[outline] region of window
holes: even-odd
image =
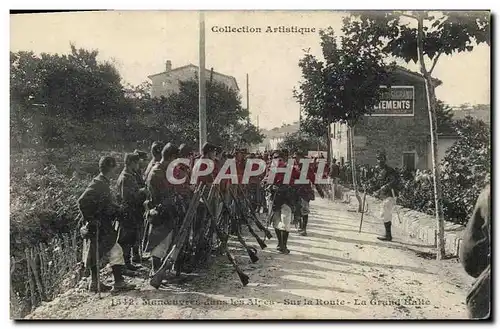
[[[402,169],[405,170],[413,171],[416,170],[416,152],[414,151],[410,151],[412,152],[403,152],[402,159]]]

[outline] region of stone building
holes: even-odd
[[[424,79],[422,75],[399,67],[393,73],[391,86],[380,86],[386,90],[380,102],[371,115],[365,115],[356,126],[353,133],[355,157],[358,164],[371,166],[376,164],[376,156],[378,149],[386,152],[388,164],[392,167],[414,169],[429,169],[431,156],[430,151],[430,137],[429,118],[427,109]],[[346,125],[335,123],[331,125],[332,156],[342,163],[350,162],[349,137],[349,132]],[[436,85],[440,85],[441,81],[435,80]]]
[[[168,96],[173,93],[179,92],[180,85],[179,81],[187,81],[193,79],[198,80],[199,67],[191,64],[172,69],[172,64],[170,60],[166,60],[165,72],[162,72],[148,76],[152,83],[151,93],[152,97]],[[213,74],[213,80],[224,84],[235,91],[239,91],[239,87],[235,78],[221,73],[209,70],[206,70],[206,77],[208,81],[212,72]]]

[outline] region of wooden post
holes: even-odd
[[[206,111],[206,85],[205,58],[205,22],[204,13],[200,11],[199,20],[199,85],[199,149],[201,154],[203,144],[207,141]]]
[[[30,291],[31,309],[32,310],[34,310],[36,306],[35,290],[34,285],[33,279],[31,275],[30,262],[30,257],[29,250],[25,248],[25,253],[27,266],[27,270],[28,282]]]

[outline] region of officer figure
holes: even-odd
[[[372,180],[372,185],[371,192],[374,192],[374,196],[382,200],[382,205],[380,215],[385,227],[385,235],[377,238],[383,241],[392,241],[391,224],[392,226],[392,213],[395,202],[395,198],[397,191],[398,174],[393,168],[387,165],[385,152],[379,151],[377,155],[377,160],[378,164],[375,170],[376,173]]]

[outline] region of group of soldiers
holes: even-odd
[[[317,172],[317,161],[312,161],[307,172],[308,184],[294,184],[300,177],[302,166],[300,160],[306,156],[298,152],[293,153],[292,180],[284,183],[285,173],[275,171],[272,180],[267,179],[274,169],[286,167],[291,157],[287,149],[258,155],[239,149],[225,153],[221,148],[209,143],[204,144],[200,155],[183,143],[178,147],[172,143],[153,142],[149,161],[148,153],[137,150],[124,156],[124,167],[116,181],[116,193],[112,190],[111,182],[118,167],[116,159],[107,155],[99,160],[99,174],[94,178],[77,201],[82,217],[80,232],[83,239],[83,260],[91,275],[89,290],[94,292],[109,291],[113,292],[134,289],[134,285],[126,283],[124,276],[134,276],[142,266],[142,261],[149,258],[151,266],[151,277],[157,276],[167,259],[175,254],[175,261],[171,269],[178,275],[182,272],[188,273],[205,260],[210,253],[225,246],[221,234],[238,235],[241,241],[241,222],[235,219],[237,215],[266,213],[266,223],[273,226],[278,243],[276,249],[285,255],[290,252],[287,245],[291,227],[295,224],[301,236],[307,234],[309,203],[315,197],[314,186],[322,196],[324,188],[315,183]],[[248,159],[259,157],[266,162],[266,168],[261,175],[250,177],[248,184],[242,184],[243,173]],[[238,185],[226,178],[215,185],[214,180],[226,160],[235,158],[238,180]],[[197,159],[211,159],[216,165],[210,175],[198,177],[194,185],[190,178]],[[114,283],[112,287],[100,282],[99,269],[102,262],[108,262],[112,270]],[[170,163],[178,158],[189,159],[189,164],[180,161],[173,169],[173,176],[177,179],[187,178],[182,184],[172,184],[166,176]],[[185,223],[190,216],[194,218],[190,224]],[[328,176],[326,169],[322,176]],[[207,186],[200,193],[202,185]],[[267,230],[257,223],[261,230]]]

